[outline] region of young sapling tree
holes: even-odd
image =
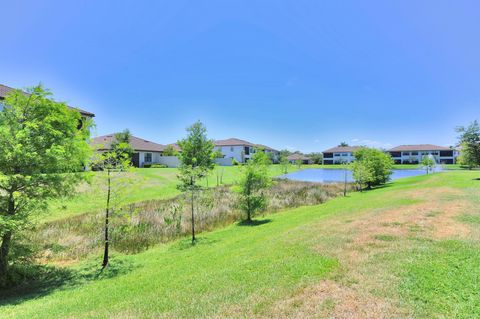
[[[267,155],[262,152],[256,152],[253,157],[243,168],[243,172],[236,190],[239,195],[239,206],[246,214],[246,221],[251,223],[254,214],[265,209],[267,203],[267,199],[263,191],[271,185],[272,181],[268,173],[268,167],[271,162]]]
[[[179,170],[178,179],[181,181],[177,188],[186,193],[190,193],[191,207],[192,244],[195,244],[196,240],[195,233],[195,220],[194,207],[195,193],[201,190],[200,180],[208,175],[213,169],[215,156],[213,140],[207,139],[207,131],[204,125],[199,121],[187,128],[187,137],[179,141],[178,143],[182,150],[180,157],[181,164]]]

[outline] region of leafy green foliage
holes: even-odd
[[[313,164],[318,164],[318,165],[322,164],[323,160],[323,153],[318,153],[314,152],[307,155],[311,160]]]
[[[3,108],[0,112],[0,236],[1,240],[0,253],[0,285],[5,284],[7,269],[9,263],[8,256],[13,234],[20,231],[29,224],[30,216],[45,210],[47,206],[47,200],[68,195],[73,193],[75,185],[86,177],[82,172],[91,153],[88,143],[90,123],[86,123],[79,129],[80,114],[76,111],[68,108],[65,104],[53,101],[50,92],[38,86],[28,90],[28,95],[16,89],[6,97]]]
[[[188,136],[184,139],[180,140],[178,143],[182,150],[180,157],[181,164],[179,168],[179,173],[178,177],[181,183],[178,188],[184,191],[195,190],[198,188],[197,181],[206,176],[214,167],[214,162],[215,154],[213,150],[215,143],[207,138],[207,132],[205,127],[201,122],[197,122],[188,128],[187,127]]]
[[[173,145],[167,145],[163,152],[163,156],[177,156],[179,152],[175,149]]]
[[[427,173],[427,174],[432,171],[436,164],[433,158],[432,158],[428,156],[424,156],[422,159],[421,164],[425,169]]]
[[[179,168],[179,173],[178,177],[180,181],[178,188],[182,191],[187,192],[191,192],[191,204],[192,226],[192,243],[195,243],[194,217],[194,192],[202,188],[198,182],[201,178],[207,177],[209,172],[213,169],[215,165],[214,161],[215,157],[214,146],[214,141],[207,139],[207,131],[204,125],[198,121],[188,128],[187,129],[188,134],[187,137],[179,141],[178,143],[182,151],[180,155],[181,164]]]
[[[289,161],[288,160],[286,155],[280,153],[279,164],[281,167],[284,174],[286,174],[288,173],[288,169],[290,165]]]
[[[238,202],[240,207],[247,215],[247,221],[251,221],[254,214],[265,209],[267,205],[267,199],[263,191],[271,185],[271,179],[268,173],[268,166],[271,162],[268,156],[263,152],[256,152],[248,163],[244,166],[244,170],[239,182],[239,184],[236,189],[239,195],[239,200]]]
[[[460,133],[459,140],[462,147],[459,160],[461,164],[467,166],[471,168],[480,166],[480,126],[476,120],[467,127],[459,127],[455,130]]]
[[[391,156],[377,149],[364,147],[358,150],[354,153],[355,157],[355,161],[352,165],[354,180],[361,185],[367,185],[368,188],[386,183],[389,179],[392,173],[393,163]]]

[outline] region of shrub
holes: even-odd
[[[164,164],[153,164],[152,163],[151,168],[168,168],[168,166]]]

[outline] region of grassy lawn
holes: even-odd
[[[132,174],[132,179],[138,181],[128,194],[127,203],[131,203],[148,200],[172,198],[180,193],[177,188],[178,182],[177,175],[179,170],[175,168],[138,168]],[[72,197],[52,202],[50,212],[46,215],[39,216],[42,221],[50,221],[63,218],[82,213],[89,212],[95,212],[102,209],[105,203],[105,190],[97,186],[103,182],[98,175],[101,173],[94,173],[91,183],[79,186],[78,194]],[[201,182],[205,186],[217,186],[217,175],[220,183],[221,175],[221,184],[226,185],[234,184],[239,179],[241,171],[241,166],[232,166],[230,167],[216,167],[210,176]],[[280,165],[272,165],[270,168],[270,173],[272,177],[284,174]],[[289,173],[299,169],[296,166],[292,166],[288,168]]]
[[[186,239],[153,248],[137,255],[117,255],[106,272],[96,277],[100,257],[66,269],[51,282],[32,284],[19,291],[0,296],[0,313],[3,318],[112,318],[275,317],[410,317],[432,318],[447,317],[467,318],[480,317],[480,230],[478,226],[480,185],[480,172],[453,171],[402,179],[378,189],[334,199],[321,205],[297,208],[261,218],[255,226],[234,225],[202,235],[198,244],[192,248]]]

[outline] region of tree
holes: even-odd
[[[352,168],[353,178],[359,186],[361,192],[362,191],[365,184],[366,186],[368,181],[373,179],[373,173],[369,166],[363,161],[355,161],[351,164]]]
[[[459,144],[462,146],[460,160],[461,164],[469,167],[470,169],[474,167],[480,166],[480,126],[476,120],[467,127],[457,127],[456,130],[460,134],[459,139]]]
[[[356,182],[361,181],[361,184],[366,184],[368,188],[386,183],[389,179],[392,173],[393,163],[391,156],[379,150],[372,148],[363,147],[354,153],[355,158],[355,162],[359,162],[359,164],[353,166],[353,170],[354,176],[361,177],[361,179],[355,178]],[[360,170],[356,173],[354,170]]]
[[[349,145],[349,144],[345,142],[342,142],[337,146],[342,147],[348,147]]]
[[[176,156],[178,155],[178,151],[175,149],[173,145],[167,145],[163,152],[163,156]]]
[[[201,187],[198,183],[199,180],[207,175],[214,167],[214,162],[215,154],[213,150],[214,148],[214,141],[207,139],[207,131],[204,125],[198,121],[188,128],[187,129],[188,134],[187,137],[178,142],[179,145],[182,150],[180,157],[181,164],[179,168],[179,173],[178,177],[180,181],[178,188],[184,192],[189,192],[191,197],[192,244],[194,244],[196,240],[195,235],[195,225],[194,204],[195,192],[199,191]]]
[[[286,174],[288,173],[288,169],[290,164],[286,156],[282,154],[281,154],[279,159],[279,163],[281,167],[284,174]]]
[[[236,190],[239,194],[239,206],[246,214],[247,223],[252,221],[252,217],[256,212],[264,210],[267,203],[267,199],[263,191],[263,190],[271,185],[271,179],[268,173],[268,166],[271,162],[267,155],[262,152],[258,152],[253,155],[251,160],[244,166],[242,175]]]
[[[14,90],[6,97],[3,108],[0,112],[0,237],[1,241],[0,250],[0,285],[5,285],[8,280],[8,268],[11,262],[9,258],[13,237],[31,223],[31,216],[46,210],[48,200],[72,194],[77,183],[87,177],[83,170],[92,152],[88,144],[90,121],[78,128],[81,117],[78,112],[67,107],[64,103],[56,102],[51,99],[51,93],[40,85],[27,90],[28,95],[19,90]]]
[[[426,169],[426,173],[432,172],[434,167],[435,167],[436,164],[432,157],[427,156],[423,156],[421,163],[424,168]]]
[[[296,165],[298,169],[300,169],[303,163],[302,159],[297,159],[295,162]]]
[[[130,161],[134,153],[134,150],[130,143],[131,139],[131,134],[129,130],[130,129],[126,129],[121,132],[114,134],[114,138],[110,146],[111,151],[112,151],[116,154],[118,163],[125,160],[125,155]],[[94,161],[95,169],[102,168],[103,163],[97,162]],[[113,156],[113,153],[108,155]]]
[[[322,164],[323,160],[323,153],[318,153],[314,152],[307,155],[310,159],[311,159],[313,164]]]
[[[96,167],[101,168],[102,173],[100,173],[105,181],[106,202],[104,224],[104,251],[102,265],[102,270],[109,265],[109,256],[110,238],[109,234],[110,220],[118,207],[120,207],[127,194],[123,192],[133,185],[133,180],[124,174],[132,169],[131,162],[131,154],[125,140],[118,143],[112,143],[110,151],[99,153],[97,152],[94,161]]]

